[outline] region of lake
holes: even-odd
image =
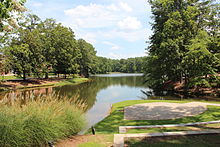
[[[96,75],[91,77],[92,82],[88,82],[77,85],[68,85],[57,87],[38,88],[25,90],[25,89],[16,91],[16,95],[22,95],[24,98],[21,100],[23,104],[28,100],[28,96],[32,93],[35,95],[42,95],[52,93],[57,93],[62,97],[66,96],[70,98],[74,97],[86,103],[87,107],[86,115],[88,123],[88,127],[92,126],[106,117],[110,110],[112,104],[118,102],[126,100],[130,100],[143,99],[147,97],[140,91],[149,89],[144,86],[142,74],[125,74],[119,73],[121,74],[108,74]],[[0,100],[6,94],[1,94]],[[9,92],[7,97],[12,97]],[[13,94],[15,93],[10,93]]]

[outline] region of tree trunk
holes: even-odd
[[[47,71],[45,74],[45,79],[48,79],[49,78],[48,73]]]
[[[23,79],[25,82],[26,78],[26,72],[27,71],[23,70]]]

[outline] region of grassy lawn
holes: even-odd
[[[10,82],[7,86],[9,87],[0,87],[1,91],[6,91],[12,89],[10,86],[12,86],[14,90],[15,89],[30,89],[40,87],[54,87],[59,86],[70,85],[74,85],[89,81],[89,79],[88,78],[84,78],[76,77],[78,78],[73,78],[63,79],[59,81],[51,81],[47,82],[46,80],[40,83],[34,84],[30,84],[29,86],[29,82],[25,83],[25,81],[20,81],[20,84],[19,84],[14,87],[13,86],[14,83],[12,81],[11,85]]]
[[[184,146],[191,147],[215,147],[220,146],[220,139],[219,141],[220,135],[198,135],[196,136],[183,136],[167,137],[163,137],[147,138],[143,139],[139,138],[131,139],[126,141],[125,144],[130,147],[186,147]]]
[[[189,123],[198,122],[202,122],[215,120],[219,120],[220,118],[220,107],[216,106],[208,106],[208,110],[201,114],[196,116],[186,117],[177,119],[163,120],[124,120],[124,114],[123,109],[124,107],[136,104],[144,103],[157,102],[167,102],[178,103],[182,103],[191,102],[189,101],[183,101],[163,100],[165,101],[157,100],[131,100],[129,101],[124,101],[113,105],[112,111],[110,115],[100,122],[95,126],[97,135],[98,134],[113,134],[118,133],[118,130],[119,126],[130,126],[149,125],[153,125],[172,124]],[[134,129],[132,133],[135,133]],[[169,130],[172,131],[172,129]]]
[[[54,84],[54,86],[58,86],[69,85],[77,84],[85,82],[89,80],[88,78],[71,78],[73,79],[69,79],[63,80],[58,83]]]
[[[82,143],[77,146],[78,147],[108,147],[112,145],[113,143],[113,137],[115,136],[111,135],[94,135],[96,136],[91,136],[88,138],[88,142]]]
[[[162,132],[166,132],[181,131],[186,131],[191,130],[196,131],[203,130],[220,128],[220,124],[209,124],[207,125],[201,125],[181,127],[177,127],[161,128],[156,128],[140,129],[128,129],[126,133],[128,134],[137,133],[149,133]]]
[[[21,77],[13,76],[0,76],[0,80],[10,80],[17,79],[21,79]]]

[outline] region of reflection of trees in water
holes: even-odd
[[[2,95],[1,100],[2,103],[12,105],[15,103],[22,105],[24,105],[29,101],[34,101],[39,99],[43,97],[41,96],[46,96],[52,93],[52,87],[48,87],[50,88],[35,89],[27,90],[15,91],[11,91]]]
[[[115,85],[116,86],[120,86],[139,87],[143,87],[143,78],[140,76],[132,76],[128,77],[92,77],[92,82],[83,83],[79,85],[67,85],[59,87],[55,87],[41,88],[30,90],[25,90],[15,91],[17,95],[22,95],[23,99],[20,101],[24,104],[29,99],[32,92],[35,96],[42,95],[47,95],[53,92],[58,95],[59,95],[61,99],[64,97],[73,98],[78,97],[78,101],[83,101],[87,106],[87,110],[89,110],[95,103],[97,94],[100,90],[105,89],[109,86]],[[7,96],[10,97],[10,95]]]

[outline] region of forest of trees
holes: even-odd
[[[129,73],[136,72],[142,72],[143,70],[142,63],[144,62],[143,57],[115,60],[96,56],[96,51],[92,44],[89,43],[82,39],[76,40],[73,30],[70,28],[65,27],[61,24],[56,22],[54,19],[50,19],[42,20],[37,16],[33,14],[27,14],[20,18],[18,21],[14,22],[19,27],[13,27],[13,30],[3,30],[1,34],[2,39],[0,43],[1,45],[1,49],[3,54],[4,62],[1,66],[1,72],[12,71],[26,80],[27,75],[33,75],[39,78],[48,78],[49,73],[61,74],[65,76],[65,77],[69,74],[79,74],[80,76],[87,77],[91,74],[101,73],[116,72],[125,72]]]
[[[95,73],[102,73],[115,72],[132,73],[143,73],[144,69],[144,64],[146,60],[146,57],[139,57],[124,59],[110,59],[103,57],[98,57],[96,66]]]
[[[145,81],[149,87],[161,89],[167,83],[184,83],[185,88],[196,86],[213,87],[219,87],[220,59],[220,8],[219,3],[213,0],[149,0],[152,10],[152,26],[153,34],[150,39],[150,45],[148,48],[148,56],[142,57],[123,59],[110,59],[103,57],[97,57],[94,46],[82,39],[75,39],[74,31],[70,28],[66,27],[52,19],[41,20],[37,15],[22,13],[26,9],[22,6],[25,1],[16,2],[8,0],[3,0],[4,4],[1,7],[0,18],[0,47],[4,60],[1,60],[1,72],[10,70],[21,76],[25,79],[28,74],[33,74],[37,77],[43,77],[48,78],[48,73],[64,74],[62,75],[73,74],[78,74],[82,76],[87,77],[91,74],[114,72],[124,72],[128,73],[145,72]],[[19,15],[13,16],[14,12],[17,14],[21,13],[24,15]]]
[[[151,88],[163,89],[166,83],[184,83],[185,89],[196,86],[207,87],[220,87],[220,81],[219,75],[220,71],[220,7],[218,2],[213,0],[149,0],[152,10],[153,18],[152,16],[153,21],[152,26],[153,34],[150,39],[150,45],[148,49],[149,55],[147,58],[144,72],[147,83]]]

